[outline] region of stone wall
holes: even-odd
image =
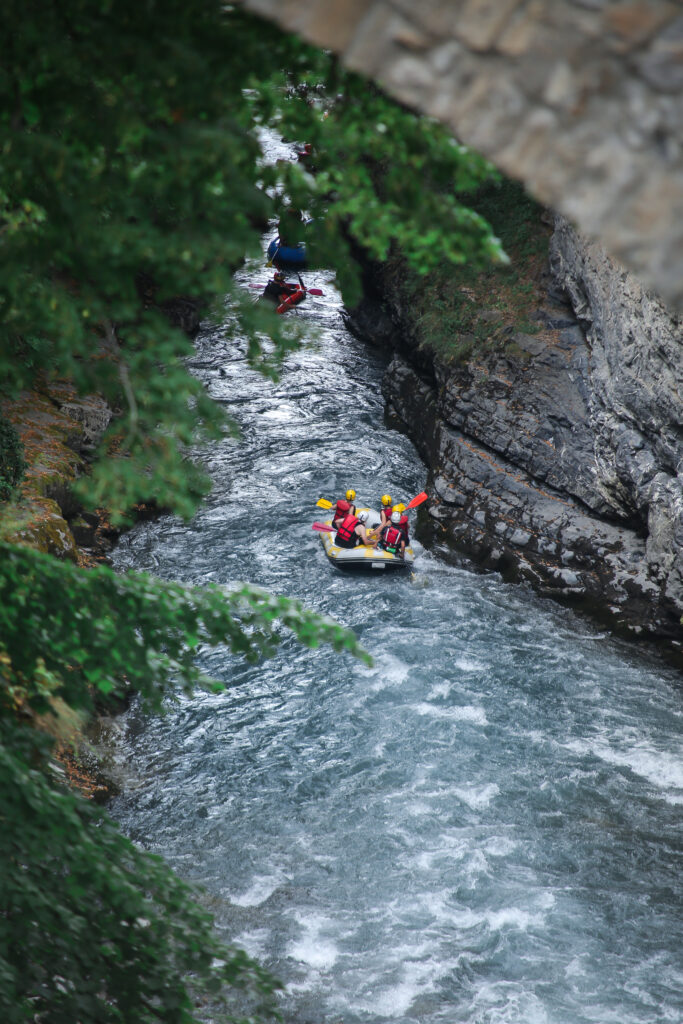
[[[462,141],[484,154],[511,177],[519,178],[540,201],[566,214],[587,238],[599,239],[611,255],[635,272],[645,286],[658,292],[672,306],[683,309],[683,5],[679,0],[333,0],[241,0],[245,7],[299,33],[314,44],[339,52],[347,66],[370,76],[400,100],[445,122]]]

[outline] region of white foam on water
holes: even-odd
[[[477,706],[458,706],[447,708],[443,708],[424,702],[407,706],[418,714],[447,720],[468,722],[485,727],[488,723],[484,709]]]
[[[303,935],[287,949],[288,955],[297,960],[317,970],[328,970],[333,967],[339,955],[339,949],[333,941],[323,936],[323,932],[332,926],[332,922],[321,915],[312,914],[305,917],[297,914],[296,919],[303,929]]]
[[[207,734],[208,730],[205,725],[202,724],[193,729],[188,735],[183,742],[183,747],[187,748],[193,746],[198,741],[204,738]]]
[[[485,916],[485,921],[490,931],[498,931],[508,928],[512,928],[523,931],[527,930],[531,926],[541,926],[544,922],[544,915],[540,913],[535,913],[515,907],[510,907],[497,911],[488,912]]]
[[[463,656],[455,660],[455,667],[462,672],[481,672],[486,670],[487,666],[478,660]]]
[[[451,690],[451,684],[445,682],[436,684],[433,686],[428,695],[430,699],[440,697],[444,698],[448,696]]]
[[[504,836],[494,836],[489,839],[483,844],[482,849],[488,856],[499,857],[507,856],[513,852],[518,848],[519,843]]]
[[[588,972],[582,961],[585,959],[585,956],[576,956],[566,965],[564,973],[567,978],[578,978],[587,976]]]
[[[408,678],[411,668],[404,661],[393,655],[385,653],[376,658],[375,665],[372,669],[367,669],[362,673],[369,675],[373,681],[370,685],[370,689],[374,692],[404,684]]]
[[[423,802],[413,801],[405,805],[404,810],[404,814],[413,817],[417,817],[434,813],[434,809],[429,802],[429,795]]]
[[[243,907],[251,907],[258,906],[265,902],[276,890],[283,880],[283,875],[272,875],[254,876],[250,887],[243,893],[239,895],[232,895],[229,897],[231,902],[235,905]]]
[[[408,853],[402,856],[401,863],[408,867],[414,868],[422,872],[431,870],[444,862],[450,864],[462,860],[471,850],[471,841],[441,833],[431,841],[431,849],[423,849],[415,854]]]
[[[234,944],[238,947],[243,949],[251,956],[255,958],[259,958],[264,956],[271,932],[267,929],[263,928],[243,932],[233,938]]]
[[[461,905],[457,907],[451,906],[449,894],[444,892],[440,894],[429,893],[421,899],[417,905],[423,912],[426,908],[438,924],[446,924],[465,931],[475,929],[485,928],[490,932],[497,932],[512,929],[525,932],[529,927],[542,927],[548,908],[546,894],[536,901],[534,906],[518,907],[514,906],[476,911],[469,907]]]
[[[400,970],[400,975],[393,984],[382,984],[382,979],[377,977],[374,984],[368,987],[372,994],[370,998],[362,1000],[353,1006],[355,1010],[394,1020],[405,1016],[409,1011],[416,998],[435,992],[438,981],[448,973],[449,965],[434,959],[409,960],[404,957]],[[392,957],[394,962],[401,961],[401,951]],[[417,954],[408,952],[408,956]]]
[[[566,748],[582,755],[592,755],[609,764],[628,769],[659,789],[671,791],[664,795],[669,802],[677,804],[683,801],[683,751],[678,757],[667,751],[659,751],[644,743],[638,743],[628,748],[619,749],[611,746],[605,741],[574,740],[566,744]]]
[[[563,1024],[557,1017],[550,1018],[544,1006],[536,995],[528,990],[523,991],[515,983],[501,982],[490,983],[482,982],[476,994],[476,999],[470,1010],[467,1019],[488,1024]]]
[[[489,806],[491,802],[500,792],[498,785],[494,783],[457,788],[452,792],[463,802],[473,810],[481,810]]]
[[[489,864],[485,855],[479,848],[473,852],[464,865],[464,873],[471,885],[477,881],[482,876],[486,876],[490,875]]]

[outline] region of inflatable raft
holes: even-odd
[[[306,266],[307,258],[305,243],[299,243],[295,246],[283,246],[278,238],[272,240],[268,247],[267,252],[269,261],[276,267],[302,269]]]
[[[354,548],[346,548],[335,545],[334,540],[336,534],[332,532],[320,532],[319,535],[326,555],[329,561],[338,568],[343,570],[398,571],[412,568],[414,561],[414,552],[410,546],[406,546],[404,559],[396,555],[378,548],[363,545],[359,545]],[[368,511],[368,521],[366,525],[370,528],[379,525],[380,519],[378,513],[373,510],[360,508],[356,511]],[[333,525],[330,518],[325,525]]]

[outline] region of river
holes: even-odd
[[[501,579],[451,567],[419,546],[412,576],[344,576],[328,566],[312,523],[318,497],[336,498],[349,486],[374,504],[384,491],[405,502],[424,487],[425,470],[409,440],[384,425],[380,384],[385,358],[351,337],[343,325],[340,300],[325,272],[306,280],[326,291],[293,313],[318,333],[305,348],[289,356],[277,384],[249,369],[242,352],[209,327],[198,338],[192,369],[240,424],[243,437],[214,444],[202,457],[214,481],[213,492],[189,525],[168,517],[141,525],[120,539],[115,564],[197,584],[247,580],[298,598],[352,627],[376,660],[372,669],[325,649],[310,652],[288,639],[273,660],[248,667],[223,650],[200,650],[201,666],[229,685],[223,694],[182,698],[159,718],[128,712],[116,756],[125,767],[126,787],[111,809],[127,833],[145,848],[163,855],[182,876],[203,885],[221,931],[259,958],[286,982],[285,1019],[298,1024],[437,1024],[649,1024],[683,1019],[682,835],[683,775],[681,677],[657,659]],[[263,269],[251,268],[243,280],[264,280]]]

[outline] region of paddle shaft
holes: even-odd
[[[323,290],[318,288],[307,288],[303,287],[307,294],[319,296],[325,295],[324,294]],[[266,286],[258,284],[250,283],[248,284],[248,288],[262,290]]]

